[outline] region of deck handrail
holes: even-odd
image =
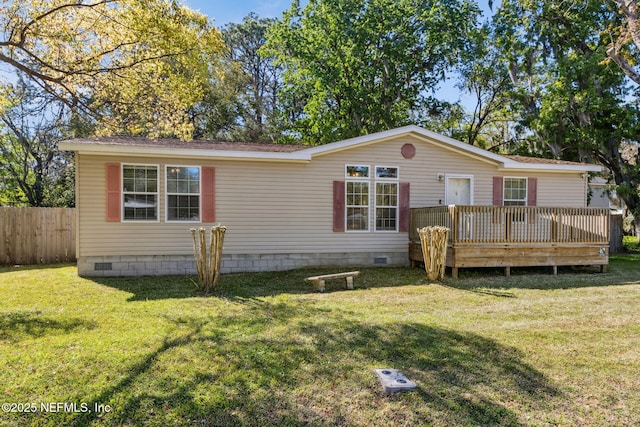
[[[410,209],[410,241],[419,241],[417,229],[428,226],[447,226],[450,230],[449,243],[456,244],[553,243],[582,243],[609,244],[609,210],[605,208],[528,207],[520,206],[454,205]]]

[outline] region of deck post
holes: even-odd
[[[511,267],[510,266],[506,266],[505,269],[505,275],[506,277],[510,277],[511,270],[510,269]]]

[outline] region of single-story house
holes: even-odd
[[[319,146],[200,141],[184,142],[168,139],[149,139],[130,137],[102,137],[74,139],[60,143],[60,150],[75,151],[76,164],[77,250],[79,275],[89,276],[191,274],[195,272],[191,228],[206,227],[219,223],[227,227],[222,260],[222,273],[268,270],[282,270],[308,266],[408,265],[409,209],[413,207],[457,205],[494,205],[568,207],[587,207],[588,172],[601,171],[596,165],[495,154],[416,126],[408,126]]]

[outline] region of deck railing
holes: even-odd
[[[609,244],[609,210],[605,208],[522,207],[516,206],[481,206],[451,205],[411,209],[410,237],[411,241],[420,241],[416,229],[428,226],[445,226],[450,228],[449,239],[450,243],[457,244],[551,243],[580,243]]]

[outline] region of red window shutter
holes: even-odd
[[[502,206],[504,202],[503,197],[504,192],[503,181],[503,177],[493,177],[493,206]],[[493,216],[493,223],[498,224],[502,222],[500,213],[498,209],[495,209]]]
[[[493,206],[503,206],[503,194],[504,190],[503,185],[503,177],[493,177]]]
[[[215,222],[215,167],[207,167],[203,166],[201,169],[202,210],[201,218],[202,222]]]
[[[527,199],[527,206],[537,206],[537,178],[528,178]]]
[[[333,181],[333,232],[345,232],[345,181]]]
[[[409,231],[410,213],[410,182],[402,182],[399,186],[399,226],[398,228],[400,232],[405,232]]]
[[[527,206],[537,206],[537,178],[528,178],[527,193]],[[529,224],[535,224],[536,218],[535,212],[531,211],[533,212],[529,212]]]
[[[119,163],[107,163],[105,166],[106,190],[105,220],[108,222],[120,222],[121,218],[121,168]]]

